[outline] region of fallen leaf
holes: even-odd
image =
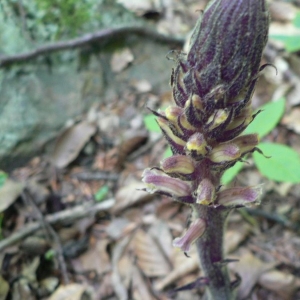
[[[142,93],[146,93],[151,91],[152,90],[152,86],[150,82],[144,79],[140,80],[135,80],[131,82],[131,85],[138,91],[136,92]]]
[[[110,259],[106,249],[109,242],[107,239],[103,239],[96,241],[94,245],[90,245],[89,249],[83,254],[79,257],[80,262],[81,260],[82,267],[82,271],[89,271],[94,270],[99,275],[109,271],[111,268]]]
[[[121,50],[114,52],[114,53],[111,60],[111,68],[113,72],[118,73],[125,69],[128,65],[130,63],[134,60],[134,57],[132,53],[129,48],[125,48]]]
[[[259,284],[265,288],[270,290],[274,292],[280,296],[282,300],[290,300],[294,299],[293,296],[296,290],[300,288],[300,279],[290,274],[276,270],[272,270],[270,271],[262,274],[259,278]]]
[[[7,281],[1,276],[0,277],[0,299],[6,299],[10,287]]]
[[[135,266],[133,269],[132,276],[132,291],[133,299],[138,300],[152,300],[157,299],[153,297],[150,291],[150,289],[142,275],[139,269]]]
[[[22,192],[24,188],[24,184],[20,182],[12,181],[14,180],[7,179],[3,185],[0,189],[0,200],[1,198],[0,205],[0,213],[7,209],[10,205],[14,203],[17,198],[19,197]]]
[[[124,209],[129,207],[152,199],[153,195],[146,192],[142,190],[140,190],[144,188],[144,184],[142,182],[138,181],[131,181],[133,182],[129,183],[125,186],[120,188],[117,192],[115,197],[116,201],[116,202],[113,208],[112,207],[112,212],[116,214],[117,213]]]
[[[136,233],[132,241],[137,259],[137,264],[146,275],[150,277],[158,277],[167,275],[171,270],[171,264],[167,261],[165,256],[157,244],[151,236],[144,231],[140,229]]]
[[[290,3],[286,3],[278,1],[274,2],[271,2],[269,6],[272,21],[278,21],[282,22],[291,21],[295,18],[297,13],[297,9],[294,5]]]
[[[244,224],[239,228],[238,232],[237,230],[230,230],[226,231],[225,235],[224,244],[224,252],[228,254],[228,253],[232,252],[238,247],[241,242],[243,242],[251,231],[251,227],[249,225],[245,224]]]
[[[64,168],[76,158],[84,146],[94,134],[96,131],[96,126],[86,121],[83,121],[67,129],[60,135],[55,144],[54,150],[51,155],[51,159],[54,165],[58,168]]]
[[[286,125],[287,128],[294,131],[295,133],[300,134],[300,108],[294,108],[291,112],[291,113],[287,115],[282,119],[281,123],[284,125]]]
[[[186,257],[182,251],[177,248],[173,248],[173,254],[174,268],[162,279],[157,281],[155,285],[155,289],[159,291],[163,290],[164,288],[178,280],[184,277],[188,274],[197,270],[199,270],[199,260],[196,251],[196,247],[193,245],[189,254],[190,257]]]
[[[244,299],[248,296],[255,285],[258,281],[260,277],[264,272],[268,271],[274,267],[276,263],[266,263],[257,258],[249,251],[245,250],[243,255],[239,257],[239,262],[233,262],[229,264],[229,268],[236,273],[238,273],[242,280],[240,285],[238,289],[238,299]]]
[[[60,286],[51,296],[49,299],[50,300],[86,300],[90,299],[91,300],[92,298],[88,296],[87,290],[86,286],[81,284],[71,283],[72,284],[64,285]]]

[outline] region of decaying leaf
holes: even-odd
[[[99,275],[104,273],[110,270],[111,268],[110,260],[108,254],[106,250],[107,244],[108,246],[109,241],[105,239],[104,239],[96,241],[93,245],[90,246],[88,251],[81,255],[79,259],[80,259],[82,265],[82,269],[86,271],[93,270]]]
[[[24,184],[20,182],[12,181],[14,180],[7,179],[4,184],[0,189],[0,213],[2,212],[10,206],[19,197],[22,192],[24,188]]]
[[[266,272],[274,268],[275,263],[266,263],[257,258],[249,251],[245,250],[244,254],[239,257],[239,262],[234,262],[229,264],[230,269],[241,276],[242,280],[241,284],[238,290],[238,299],[245,299],[250,293],[252,289],[258,281],[261,275]]]
[[[132,290],[133,288],[132,294],[134,299],[137,300],[153,300],[155,299],[151,294],[149,287],[147,284],[145,279],[138,268],[136,266],[133,268],[132,279]]]
[[[270,290],[274,292],[280,296],[282,300],[290,300],[294,299],[293,297],[296,290],[300,288],[300,279],[290,274],[276,270],[272,270],[270,271],[262,274],[259,278],[259,284],[265,288]]]
[[[111,60],[111,67],[113,72],[118,73],[125,69],[128,65],[128,64],[134,60],[134,57],[132,53],[129,48],[125,48],[121,50],[114,52],[114,53]]]
[[[9,285],[7,281],[1,276],[0,277],[0,299],[6,299],[7,295],[9,291]]]
[[[176,248],[173,248],[174,253],[173,255],[174,267],[171,272],[170,272],[162,279],[156,282],[155,287],[156,290],[160,291],[167,287],[167,286],[184,277],[188,274],[195,271],[195,270],[199,269],[199,260],[197,255],[195,246],[193,245],[189,254],[190,257],[186,257],[182,251],[180,251]]]
[[[224,251],[225,253],[229,253],[233,251],[238,247],[241,242],[245,240],[248,235],[251,231],[251,227],[248,225],[246,224],[242,224],[244,225],[240,226],[239,230],[229,230],[225,233],[225,237],[224,242],[225,242],[224,247],[225,248]]]
[[[284,117],[281,122],[282,122],[282,124],[286,125],[288,129],[293,130],[295,133],[300,134],[300,108],[296,108],[292,110],[290,114]]]
[[[87,290],[86,286],[82,284],[70,283],[72,284],[64,285],[60,286],[51,296],[48,300],[88,300],[88,299],[92,300],[92,298]]]
[[[141,269],[143,273],[150,277],[158,277],[167,275],[171,270],[171,266],[162,252],[162,251],[152,237],[144,231],[140,229],[136,233],[133,239],[134,251],[136,255],[137,259],[137,264]]]
[[[96,131],[96,127],[95,125],[85,120],[67,129],[60,135],[55,144],[54,150],[51,155],[51,159],[54,165],[58,168],[63,168],[65,167],[76,158],[84,146],[94,134]]]
[[[151,200],[154,196],[140,189],[144,188],[144,184],[138,181],[132,181],[132,182],[120,188],[117,192],[115,197],[116,201],[116,202],[113,208],[113,213],[117,213],[126,208],[130,206],[132,206],[145,201]]]
[[[119,170],[121,168],[124,162],[128,155],[129,155],[136,150],[141,146],[147,141],[148,135],[138,135],[123,141],[119,146],[115,147],[117,148],[117,155],[118,159],[117,160],[116,166]]]

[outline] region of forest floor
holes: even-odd
[[[2,264],[0,280],[0,299],[73,299],[130,299],[141,300],[160,299],[201,299],[203,288],[175,290],[196,281],[201,275],[195,248],[187,256],[172,246],[173,239],[184,234],[190,215],[190,208],[174,202],[171,198],[145,193],[141,178],[144,168],[159,165],[167,146],[161,134],[154,128],[145,106],[150,102],[152,107],[165,107],[171,103],[171,92],[155,95],[149,82],[141,79],[135,83],[135,89],[128,87],[121,96],[122,101],[113,98],[110,103],[93,107],[75,123],[57,135],[52,153],[35,157],[27,164],[12,171],[0,190],[1,227],[0,256]],[[238,290],[239,299],[300,300],[300,184],[274,181],[262,176],[250,156],[231,185],[243,186],[263,184],[264,188],[260,207],[236,210],[231,213],[225,235],[225,252],[228,258],[239,260],[228,265],[233,275],[237,273],[243,278]],[[300,153],[300,51],[287,51],[281,43],[270,40],[264,54],[263,63],[273,63],[277,69],[277,75],[273,68],[267,68],[261,76],[252,100],[255,109],[272,100],[285,99],[285,108],[283,116],[276,126],[263,140],[287,145]],[[167,9],[158,8],[152,1],[126,1],[128,8],[140,15],[155,19],[159,31],[171,34],[191,28],[199,10],[203,9],[206,1],[170,1],[174,4]],[[297,3],[271,1],[272,30],[288,30],[300,9]],[[125,66],[129,63],[127,50],[115,55],[111,63]]]

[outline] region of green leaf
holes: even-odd
[[[300,50],[300,34],[289,35],[285,35],[275,34],[274,35],[270,35],[270,38],[281,42],[284,44],[285,48],[288,52],[295,52]]]
[[[0,188],[3,186],[8,177],[8,174],[2,171],[0,171]]]
[[[284,112],[285,108],[285,98],[281,98],[277,101],[268,103],[259,108],[259,109],[264,110],[263,111],[259,113],[253,121],[253,122],[249,124],[249,125],[244,132],[245,134],[252,133],[258,133],[259,137],[262,138],[274,129],[280,120]]]
[[[263,151],[264,155],[272,157],[270,158],[266,158],[258,152],[254,152],[253,156],[255,163],[262,175],[272,180],[280,182],[300,183],[300,156],[296,151],[289,147],[281,144],[271,143],[260,143],[258,146],[259,149]]]
[[[244,165],[245,164],[241,162],[237,162],[234,166],[224,172],[224,173],[221,180],[222,184],[226,185],[231,182],[242,169]]]
[[[146,128],[151,132],[161,132],[159,125],[157,123],[156,118],[153,114],[149,114],[145,116],[144,117],[144,123]]]
[[[45,259],[49,261],[54,259],[54,258],[56,254],[55,250],[51,248],[51,249],[48,250],[44,255]]]
[[[168,146],[164,153],[163,158],[167,158],[173,155],[171,148]]]
[[[94,197],[97,202],[99,202],[103,201],[106,196],[107,195],[109,191],[109,187],[106,185],[102,186],[95,194]]]
[[[293,21],[293,25],[298,28],[300,28],[300,13],[299,11],[296,15],[295,19]]]

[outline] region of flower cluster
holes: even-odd
[[[245,155],[257,150],[258,138],[256,134],[240,135],[255,117],[251,107],[251,98],[260,72],[264,66],[260,68],[260,63],[262,52],[267,40],[269,17],[264,0],[211,0],[194,28],[190,43],[188,53],[178,53],[175,59],[176,65],[172,71],[171,82],[175,104],[169,107],[164,111],[153,112],[157,117],[157,121],[174,154],[161,162],[160,167],[146,169],[143,174],[143,180],[147,187],[147,191],[151,193],[155,192],[170,196],[176,200],[193,206],[202,205],[214,207],[227,207],[243,206],[256,201],[261,193],[261,186],[247,187],[236,187],[222,190],[220,180],[224,171],[243,159]],[[187,233],[197,231],[199,235],[190,234],[196,240],[205,230],[205,223],[196,220]],[[182,249],[189,249],[184,240]],[[178,244],[178,240],[173,244]]]

